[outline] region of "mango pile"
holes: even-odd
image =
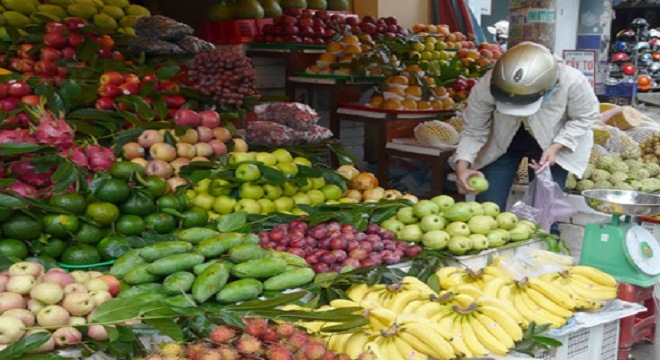
[[[303,258],[285,252],[264,250],[259,245],[259,236],[252,234],[230,233],[222,233],[206,228],[192,228],[179,232],[177,240],[161,242],[139,249],[132,250],[119,258],[110,270],[110,274],[121,279],[132,287],[121,292],[119,297],[138,296],[150,300],[164,300],[171,306],[186,307],[212,300],[224,304],[229,304],[256,299],[265,291],[280,291],[301,286],[312,281],[315,274]]]
[[[138,18],[152,15],[149,10],[139,5],[131,5],[128,0],[51,0],[47,1],[31,0],[2,0],[0,8],[0,35],[6,35],[6,26],[21,28],[31,25],[44,25],[50,22],[60,22],[70,17],[75,17],[84,19],[90,23],[94,23],[101,31],[108,34],[118,32],[134,35],[134,28]]]

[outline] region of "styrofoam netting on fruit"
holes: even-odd
[[[654,122],[650,122],[646,121],[640,124],[639,126],[625,131],[625,133],[638,143],[640,143],[647,139],[652,137],[656,132],[660,132],[660,125]]]
[[[612,126],[605,126],[610,133],[610,136],[603,146],[605,150],[612,154],[618,154],[626,159],[633,158],[637,158],[641,157],[641,151],[639,147],[639,143],[624,131]]]
[[[414,130],[416,140],[425,145],[439,147],[450,145],[454,145],[458,143],[460,136],[458,132],[450,125],[437,120],[433,120],[417,125]]]

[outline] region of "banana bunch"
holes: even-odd
[[[523,318],[527,323],[534,322],[539,325],[544,324],[550,324],[551,327],[558,328],[566,324],[566,320],[572,316],[576,306],[575,302],[566,291],[552,284],[536,278],[530,278],[520,281],[516,281],[512,284],[506,285],[510,290],[503,290],[503,295]]]
[[[399,282],[389,285],[377,284],[379,285],[369,286],[365,284],[357,284],[350,287],[347,291],[348,297],[356,303],[361,304],[365,301],[374,301],[380,304],[380,305],[397,313],[401,313],[406,305],[411,301],[427,299],[431,295],[436,293],[428,285],[416,278],[408,276],[404,278]]]
[[[494,266],[487,266],[481,269],[475,270],[467,268],[461,268],[449,266],[440,269],[432,276],[433,280],[438,281],[441,289],[446,290],[450,290],[461,285],[470,285],[478,289],[482,289],[488,282],[495,278],[510,279],[507,273]]]
[[[579,304],[578,308],[583,309],[596,309],[589,306],[597,306],[598,309],[600,305],[597,301],[604,301],[616,299],[618,294],[616,280],[611,276],[598,269],[587,266],[571,266],[557,273],[540,275],[539,279],[544,280],[566,290]]]

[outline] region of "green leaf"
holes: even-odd
[[[70,102],[80,97],[82,93],[82,89],[80,85],[75,82],[71,81],[60,86],[59,91],[60,95],[65,102]]]
[[[563,345],[563,343],[555,339],[550,337],[540,336],[535,336],[533,339],[538,342],[552,347],[559,347]]]
[[[141,96],[133,95],[118,98],[118,102],[123,103],[131,107],[138,115],[143,121],[152,121],[154,118],[154,113],[149,104]]]
[[[155,112],[158,119],[163,120],[167,118],[169,113],[168,110],[167,106],[163,99],[159,96],[155,96],[152,100],[154,105]]]
[[[86,109],[80,109],[72,112],[67,115],[67,118],[72,118],[88,120],[101,120],[105,121],[112,122],[122,121],[121,117],[117,116],[117,113],[114,111],[85,108]]]
[[[166,131],[164,135],[165,143],[170,144],[168,145],[176,146],[177,141],[176,140],[174,136],[168,131]]]
[[[133,113],[128,111],[122,110],[118,110],[117,112],[121,115],[123,119],[134,125],[136,125],[140,123],[140,121],[138,117]]]
[[[116,323],[130,320],[136,317],[145,305],[146,301],[133,297],[126,298],[115,298],[104,303],[94,311],[93,322],[102,323]]]
[[[217,228],[219,232],[224,233],[237,231],[245,226],[247,222],[247,213],[244,211],[238,211],[227,215],[220,219],[217,224]]]
[[[6,156],[11,155],[15,155],[31,153],[37,152],[49,148],[49,146],[45,146],[36,144],[19,142],[8,142],[0,144],[0,156],[4,155]]]
[[[17,197],[11,195],[1,194],[0,195],[0,206],[16,208],[27,208],[25,201]]]
[[[156,77],[160,80],[166,80],[171,78],[177,74],[179,72],[180,68],[179,66],[165,66],[167,67],[162,67],[157,70],[156,73]]]
[[[297,291],[280,296],[272,299],[263,301],[261,300],[254,300],[242,303],[238,305],[233,305],[227,306],[223,309],[229,310],[248,311],[253,310],[266,309],[270,309],[290,304],[302,298],[308,294],[303,291]]]
[[[51,334],[47,332],[39,332],[41,333],[36,333],[22,339],[11,345],[0,352],[0,359],[7,360],[21,359],[24,358],[23,354],[28,351],[36,349],[43,344],[47,342],[50,338]]]
[[[272,183],[276,185],[283,185],[286,180],[285,176],[279,171],[270,167],[265,166],[262,162],[258,162],[254,164],[256,164],[259,168],[262,174],[262,177],[265,182]]]
[[[153,319],[145,320],[145,324],[146,323],[152,326],[158,330],[163,334],[169,337],[178,342],[184,340],[183,331],[180,326],[175,323],[172,319],[163,318],[161,319]]]

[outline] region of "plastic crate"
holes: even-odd
[[[557,360],[617,360],[618,345],[619,337],[619,320],[615,320],[606,323],[583,329],[562,336],[554,337],[564,345],[557,348],[540,353],[535,356],[536,359]]]
[[[615,85],[605,85],[605,90],[603,95],[607,97],[632,97],[636,94],[637,90],[637,83],[632,83],[622,82]]]
[[[213,22],[209,22],[201,24],[201,38],[214,44],[220,45],[231,44],[242,44],[254,42],[255,37],[261,34],[262,27],[266,24],[272,24],[273,18],[266,18],[264,19],[251,19]]]

